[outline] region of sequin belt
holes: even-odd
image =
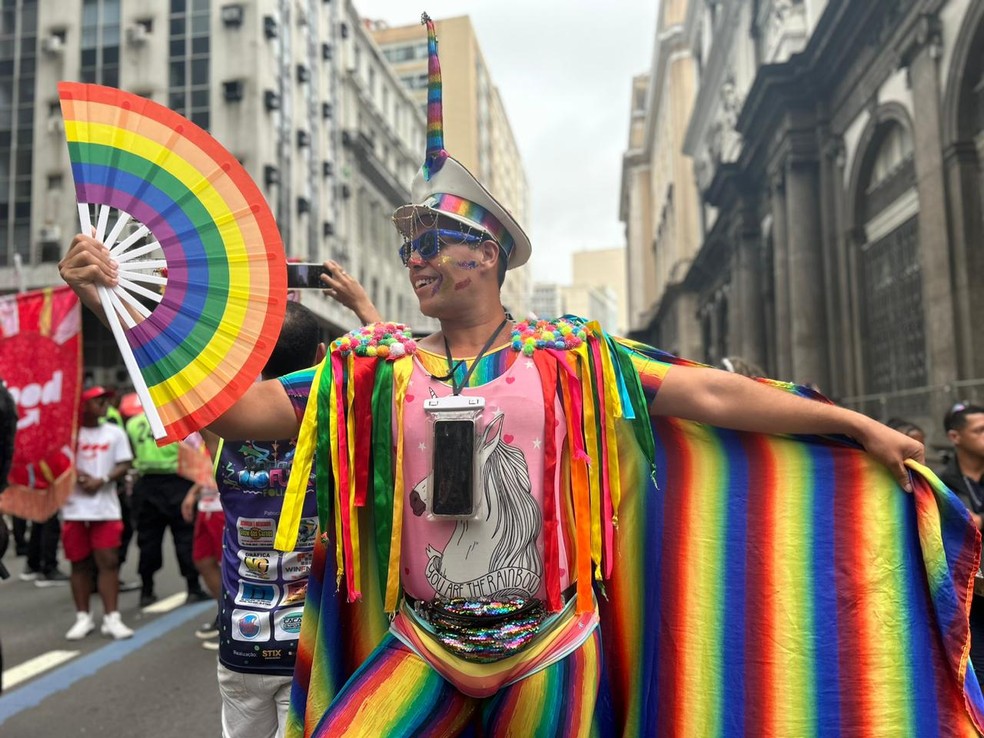
[[[493,598],[471,599],[460,598],[448,599],[440,598],[429,602],[417,601],[410,603],[418,617],[425,622],[436,639],[450,652],[465,660],[478,663],[491,663],[520,652],[534,640],[546,615],[546,609],[542,601],[534,598],[516,597],[497,599]]]

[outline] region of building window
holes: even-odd
[[[84,82],[96,83],[114,87],[119,87],[120,55],[120,0],[84,0],[82,11],[80,79]]]
[[[14,255],[19,255],[25,264],[31,263],[31,187],[33,172],[33,162],[35,106],[37,27],[38,5],[34,3],[18,3],[4,2],[0,23],[0,266],[7,266],[13,263]],[[19,74],[15,76],[16,56],[20,58]]]
[[[426,89],[428,85],[428,76],[426,72],[414,75],[406,75],[401,77],[400,80],[409,90]]]
[[[209,90],[210,68],[210,0],[171,0],[171,10],[169,18],[169,73],[168,106],[187,117],[207,131],[210,124],[210,103]]]
[[[427,58],[427,42],[420,43],[394,46],[390,46],[382,50],[384,57],[392,64],[397,64],[418,59],[423,59]]]
[[[907,130],[897,122],[887,122],[877,131],[863,171],[858,209],[864,236],[857,255],[861,325],[860,348],[863,361],[863,395],[883,395],[886,403],[878,407],[862,408],[877,415],[925,416],[929,414],[928,397],[906,391],[924,387],[928,379],[923,304],[922,278],[919,257],[918,202],[912,140]]]

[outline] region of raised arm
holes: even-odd
[[[356,314],[360,321],[364,324],[382,321],[382,317],[369,297],[361,283],[345,271],[339,263],[329,259],[324,262],[324,266],[329,270],[331,274],[321,274],[321,281],[326,286],[325,293]]]
[[[924,446],[917,441],[857,412],[796,396],[739,375],[705,367],[689,367],[669,370],[651,407],[652,414],[682,418],[736,430],[776,434],[840,434],[849,436],[861,444],[870,455],[887,467],[905,489],[912,491],[904,462],[909,458],[924,464]]]

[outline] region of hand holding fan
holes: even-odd
[[[83,233],[92,233],[91,205],[99,205],[94,237],[104,242],[119,265],[119,284],[113,288],[99,287],[100,300],[158,443],[177,441],[204,426],[228,409],[259,375],[279,336],[286,305],[286,260],[279,231],[264,198],[241,164],[206,132],[178,114],[150,100],[109,87],[62,82],[59,90]],[[131,218],[141,225],[123,238]],[[110,229],[110,209],[121,211]]]

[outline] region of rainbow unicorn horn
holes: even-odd
[[[427,12],[421,14],[421,24],[427,26],[428,36],[428,85],[427,108],[427,144],[425,160],[422,167],[425,180],[429,181],[433,175],[440,171],[449,155],[444,146],[442,88],[442,82],[435,27]]]

